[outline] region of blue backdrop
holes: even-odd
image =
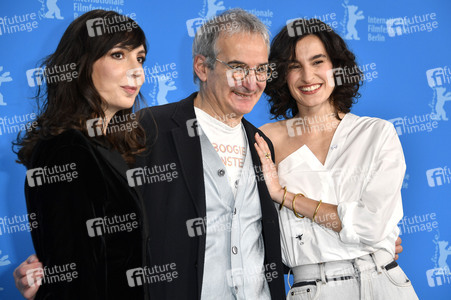
[[[366,82],[361,90],[362,97],[352,110],[354,114],[378,117],[392,121],[398,132],[406,156],[407,170],[402,189],[404,208],[404,218],[399,224],[405,250],[398,261],[412,281],[420,299],[451,299],[451,276],[448,265],[451,248],[450,214],[451,210],[451,178],[450,138],[451,98],[451,62],[449,54],[451,47],[451,2],[437,0],[421,1],[415,0],[385,1],[331,0],[323,1],[255,0],[249,1],[227,0],[161,1],[115,0],[23,0],[19,1],[2,1],[0,5],[0,227],[0,299],[21,299],[13,283],[12,273],[16,266],[34,252],[27,223],[24,193],[25,168],[15,163],[15,157],[11,150],[11,142],[26,123],[35,118],[33,94],[38,83],[34,75],[38,60],[54,51],[64,31],[72,20],[87,11],[99,8],[115,11],[132,16],[147,34],[150,47],[146,64],[146,82],[141,90],[150,106],[181,100],[197,89],[192,80],[191,45],[195,31],[203,19],[211,17],[229,8],[240,7],[258,16],[269,28],[273,36],[291,19],[302,17],[317,17],[329,24],[344,38],[357,57],[359,65],[365,74]],[[258,127],[269,121],[268,105],[264,96],[247,118]]]

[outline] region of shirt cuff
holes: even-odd
[[[360,239],[353,227],[353,217],[355,209],[357,208],[358,202],[345,202],[339,204],[337,208],[338,214],[342,224],[342,229],[339,233],[340,238],[342,242],[347,243],[352,243],[356,244],[360,243]]]

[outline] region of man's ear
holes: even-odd
[[[207,79],[207,72],[209,71],[207,66],[206,63],[206,57],[202,55],[196,55],[194,59],[193,66],[193,68],[196,74],[202,82],[205,82]]]

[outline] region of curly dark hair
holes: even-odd
[[[355,56],[348,48],[346,44],[340,36],[336,33],[328,25],[317,19],[297,19],[283,27],[283,28],[272,40],[269,61],[272,66],[274,66],[278,76],[271,78],[268,81],[265,92],[269,97],[270,112],[273,116],[272,119],[293,118],[298,112],[298,108],[294,99],[289,90],[286,79],[289,69],[290,64],[296,59],[296,48],[297,42],[309,35],[315,35],[321,40],[331,61],[334,68],[348,68],[354,70],[353,77],[358,76],[354,82],[344,82],[341,86],[336,83],[330,99],[335,109],[336,116],[339,120],[338,112],[348,113],[353,105],[360,96],[358,92],[359,88],[362,84],[362,72],[358,67],[355,60]]]
[[[94,10],[84,14],[73,21],[65,31],[54,53],[45,58],[40,67],[50,70],[56,69],[62,66],[75,65],[78,76],[69,81],[51,82],[44,78],[44,72],[39,76],[43,86],[38,86],[35,98],[37,102],[38,116],[32,125],[28,124],[26,132],[21,132],[13,144],[13,150],[18,156],[17,162],[27,166],[30,160],[33,149],[37,142],[42,139],[48,139],[70,129],[77,129],[87,136],[87,120],[97,118],[105,119],[104,104],[92,81],[93,64],[116,46],[130,49],[134,49],[142,45],[147,53],[147,44],[144,32],[132,19],[112,11]],[[121,131],[110,133],[105,136],[113,148],[117,150],[129,164],[134,162],[134,155],[143,152],[145,148],[145,133],[141,125],[131,124],[132,119],[128,116],[139,109],[139,104],[143,99],[140,92],[132,108],[119,110],[114,117],[120,120],[129,128],[134,128],[130,131]],[[116,30],[103,30],[106,32],[89,32],[88,23],[96,20],[93,19],[101,19],[105,22],[115,21]],[[16,146],[19,150],[15,151]]]

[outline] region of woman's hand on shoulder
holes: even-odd
[[[282,201],[284,191],[279,182],[278,174],[277,169],[271,157],[271,152],[265,140],[257,133],[255,135],[256,143],[254,145],[259,156],[262,166],[262,170],[267,188],[270,195],[273,200],[279,203]]]

